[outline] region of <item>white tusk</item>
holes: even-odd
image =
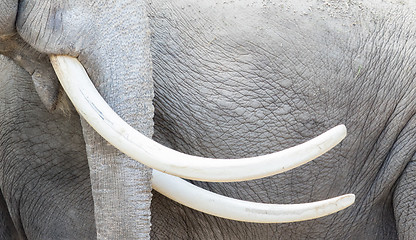
[[[296,204],[268,204],[245,201],[227,197],[211,192],[196,186],[180,178],[166,174],[153,170],[153,174],[152,185],[154,189],[163,195],[173,200],[190,208],[212,215],[223,218],[246,222],[267,223],[280,223],[301,221],[313,219],[325,216],[339,211],[353,204],[355,200],[355,194],[348,194],[325,200],[310,203]]]
[[[75,58],[67,56],[50,56],[51,62],[65,91],[78,111],[93,128],[105,139],[128,156],[151,168],[173,175],[193,180],[226,182],[251,180],[273,175],[284,172],[311,161],[329,150],[340,142],[346,135],[346,129],[344,125],[335,127],[315,138],[302,144],[274,153],[257,157],[238,159],[215,159],[193,156],[178,152],[163,146],[146,137],[124,122],[107,104],[97,91],[80,62]]]

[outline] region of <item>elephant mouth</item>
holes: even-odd
[[[194,209],[213,215],[225,218],[242,221],[269,223],[303,221],[328,215],[344,209],[354,203],[356,197],[352,194],[348,194],[322,201],[300,204],[268,204],[249,202],[226,197],[207,191],[189,183],[179,177],[200,181],[221,182],[243,181],[261,178],[284,172],[304,164],[318,157],[331,149],[344,139],[346,135],[346,129],[344,125],[337,126],[318,136],[302,144],[274,153],[256,157],[239,159],[213,159],[188,155],[168,148],[146,137],[124,122],[107,104],[95,88],[82,65],[75,57],[51,55],[50,59],[60,82],[68,96],[79,113],[102,137],[121,151],[133,159],[153,169],[152,185],[155,190],[175,201]]]

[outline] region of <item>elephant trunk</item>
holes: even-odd
[[[99,92],[116,113],[137,130],[151,138],[153,131],[153,86],[151,72],[150,37],[147,17],[144,6],[140,12],[135,9],[134,15],[135,23],[129,26],[129,32],[123,32],[123,25],[116,27],[114,32],[107,32],[105,37],[101,37],[101,42],[97,43],[97,47],[89,51],[84,52],[78,57],[93,80],[94,84]],[[98,239],[149,239],[150,228],[151,178],[151,169],[131,159],[116,149],[99,135],[86,121],[81,119],[89,164]]]

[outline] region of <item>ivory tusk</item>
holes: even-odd
[[[184,154],[165,147],[146,137],[124,122],[107,104],[95,88],[82,65],[75,57],[51,55],[50,60],[65,91],[77,110],[94,129],[105,139],[128,156],[151,168],[173,175],[193,180],[219,182],[243,181],[255,179],[273,175],[284,172],[311,161],[329,150],[339,143],[346,135],[346,129],[344,125],[337,126],[315,138],[297,146],[274,153],[256,157],[239,159],[217,159],[205,158]]]
[[[227,197],[211,192],[196,186],[180,178],[166,174],[153,170],[152,186],[157,191],[167,197],[175,201],[193,209],[212,215],[223,218],[246,222],[267,223],[280,223],[302,221],[318,218],[337,212],[353,204],[355,200],[355,194],[348,194],[325,200],[310,203],[296,204],[268,204],[245,201]]]

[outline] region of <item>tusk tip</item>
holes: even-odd
[[[353,204],[355,201],[355,194],[347,194],[340,196],[338,202],[339,204],[343,206],[343,208],[346,208]]]
[[[346,138],[345,137],[347,134],[347,129],[345,125],[344,124],[340,124],[333,128],[333,131],[337,133],[338,136],[342,136],[342,138]]]

